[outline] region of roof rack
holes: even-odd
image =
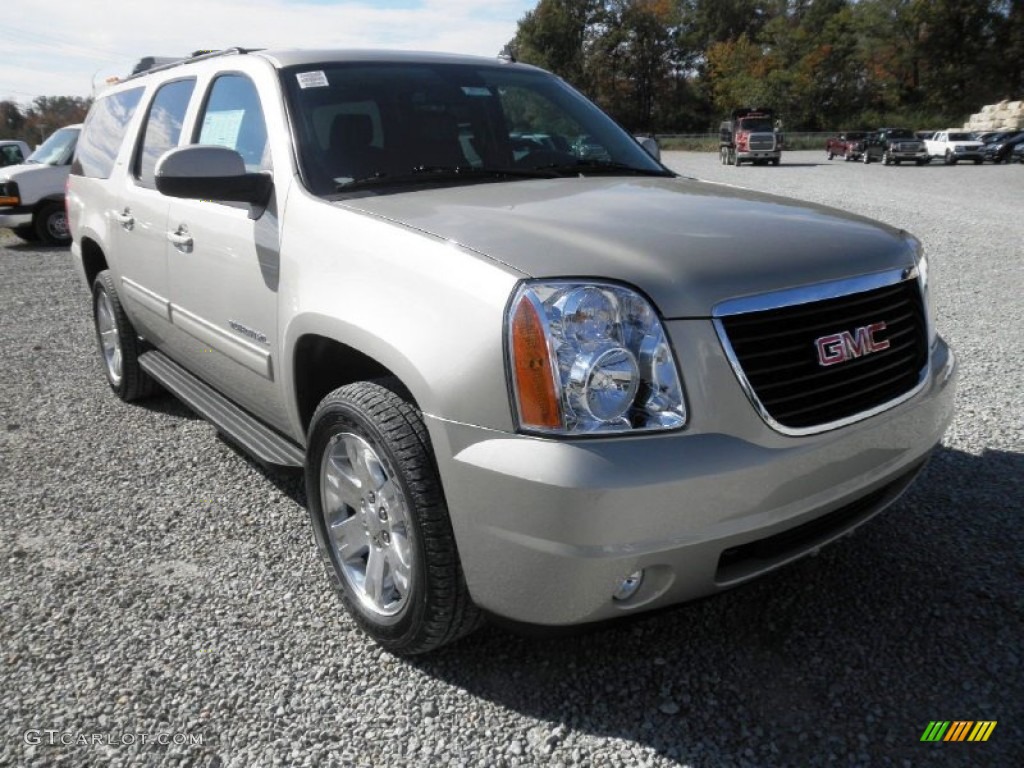
[[[156,72],[167,70],[179,66],[197,61],[229,55],[252,53],[264,49],[256,48],[231,47],[226,49],[218,50],[198,50],[186,57],[176,58],[151,56],[143,57],[135,66],[130,75],[120,80],[122,82],[138,77]]]

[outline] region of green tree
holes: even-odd
[[[17,104],[11,101],[5,100],[0,102],[0,138],[12,139],[10,138],[18,139],[22,137],[24,127],[26,119]]]

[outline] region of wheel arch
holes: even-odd
[[[81,259],[83,276],[88,286],[92,286],[96,277],[100,272],[109,268],[106,257],[101,247],[94,239],[87,237],[83,237],[81,241]]]
[[[339,387],[355,382],[390,377],[398,380],[401,388],[417,408],[422,408],[417,392],[423,393],[423,381],[411,372],[411,364],[392,350],[392,354],[370,354],[366,350],[374,345],[345,343],[339,340],[341,334],[309,330],[296,335],[292,347],[290,380],[295,408],[294,414],[303,435],[307,434],[315,410],[325,396]]]

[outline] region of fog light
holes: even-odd
[[[612,596],[615,601],[624,601],[629,599],[636,594],[642,584],[644,572],[641,570],[630,574],[623,580]]]

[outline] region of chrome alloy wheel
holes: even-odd
[[[114,386],[119,386],[123,375],[123,357],[115,313],[108,293],[104,290],[99,290],[96,305],[96,322],[101,348],[106,365],[109,378]]]
[[[413,548],[407,503],[395,473],[386,459],[369,443],[358,435],[346,432],[333,435],[324,451],[320,469],[320,486],[325,532],[337,566],[348,587],[365,609],[381,617],[393,617],[403,609],[409,596],[413,571]]]

